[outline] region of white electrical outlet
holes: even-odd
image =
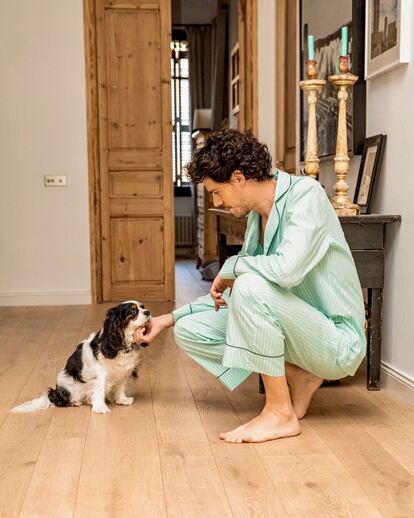
[[[67,176],[65,175],[44,175],[44,182],[45,186],[49,186],[60,187],[67,186]]]

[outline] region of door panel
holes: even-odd
[[[163,278],[163,228],[162,219],[158,218],[149,219],[139,218],[113,218],[111,222],[112,226],[112,277],[115,283],[124,282],[148,283],[151,282],[162,282]]]
[[[108,0],[96,0],[96,13],[98,96],[101,202],[103,300],[119,300],[133,298],[144,300],[172,300],[174,296],[174,276],[173,196],[171,166],[171,128],[170,29],[171,23],[170,0],[136,0],[132,1]]]
[[[109,118],[111,123],[109,129],[110,148],[123,149],[144,149],[153,148],[160,149],[162,141],[160,82],[161,75],[160,56],[160,42],[159,11],[153,10],[120,10],[112,9],[107,11],[108,70],[109,94]]]
[[[111,198],[121,198],[142,197],[153,197],[162,198],[163,177],[161,171],[111,171],[110,178],[111,187],[110,190],[110,194]]]

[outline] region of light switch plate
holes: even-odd
[[[56,187],[60,187],[67,186],[67,176],[65,175],[44,175],[44,182],[45,186],[50,187],[48,186]]]

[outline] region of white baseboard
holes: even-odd
[[[384,362],[381,362],[381,370],[382,386],[383,386],[397,395],[397,396],[411,404],[414,405],[414,379],[406,375],[401,373],[390,366]]]
[[[66,305],[91,304],[91,291],[52,291],[50,292],[0,292],[0,306],[20,306],[43,305]]]

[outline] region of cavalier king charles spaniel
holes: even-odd
[[[89,338],[77,346],[76,350],[68,359],[65,366],[58,375],[55,388],[49,388],[48,394],[14,407],[10,412],[19,413],[24,413],[51,407],[57,407],[80,406],[84,404],[91,404],[93,412],[103,414],[109,413],[109,409],[106,403],[106,398],[120,405],[132,405],[134,401],[133,397],[126,397],[125,388],[129,378],[136,377],[140,356],[140,345],[134,344],[134,333],[136,329],[143,327],[151,320],[150,311],[145,308],[143,304],[135,301],[126,301],[110,309],[107,313],[102,329],[96,333],[92,333]]]

